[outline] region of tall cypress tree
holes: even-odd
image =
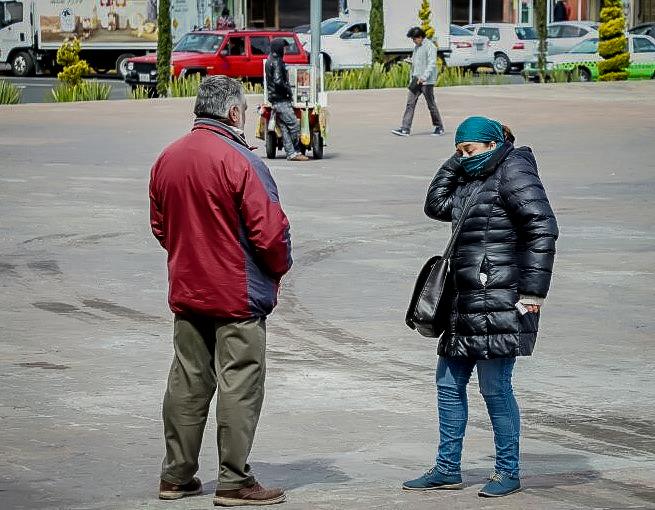
[[[371,0],[371,7],[369,21],[369,28],[372,56],[372,63],[384,63],[384,54],[383,50],[384,36],[384,27],[383,0]]]
[[[172,48],[172,38],[170,8],[170,0],[160,0],[158,14],[158,34],[157,57],[157,91],[159,96],[163,97],[167,96],[170,82],[170,63]]]
[[[627,80],[627,68],[630,63],[630,55],[628,51],[628,42],[625,34],[626,22],[624,14],[622,0],[604,0],[603,7],[600,14],[601,22],[599,30],[599,53],[603,60],[598,63],[599,77],[601,81],[608,81]]]
[[[545,81],[546,73],[547,45],[547,0],[535,0],[534,4],[536,29],[538,37],[538,42],[537,65],[540,81]]]

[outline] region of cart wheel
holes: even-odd
[[[266,149],[266,155],[268,159],[275,159],[277,150],[278,142],[277,137],[275,133],[267,130],[265,135]]]
[[[312,132],[311,145],[314,159],[323,159],[323,145],[324,147],[323,139],[319,132]]]

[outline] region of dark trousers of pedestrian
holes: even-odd
[[[434,85],[423,85],[416,91],[409,90],[408,92],[406,108],[404,113],[401,127],[405,130],[410,131],[412,124],[418,99],[422,94],[425,98],[431,115],[432,123],[435,128],[444,128],[443,122],[435,100],[434,91]]]
[[[292,103],[289,101],[285,102],[276,103],[272,106],[277,114],[277,121],[282,134],[283,144],[287,157],[290,157],[299,152],[300,152],[300,126],[299,121],[294,111]]]
[[[219,458],[218,490],[246,488],[254,483],[247,460],[251,450],[264,396],[266,335],[265,318],[246,320],[223,320],[198,316],[176,316],[174,327],[174,355],[163,404],[163,417],[166,447],[166,456],[163,462],[161,479],[176,484],[189,483],[198,470],[198,460],[203,434],[213,395],[217,392],[217,439]]]

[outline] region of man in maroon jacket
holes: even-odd
[[[151,224],[153,233],[168,254],[169,305],[175,315],[174,336],[175,354],[162,407],[167,453],[161,470],[160,499],[175,499],[202,493],[202,484],[196,475],[203,432],[213,394],[217,391],[218,446],[220,463],[219,477],[214,504],[227,506],[280,503],[285,497],[282,490],[264,488],[256,482],[247,463],[264,396],[266,319],[275,306],[280,279],[291,267],[291,248],[288,221],[279,203],[277,187],[266,165],[249,148],[242,136],[247,105],[242,87],[238,81],[222,76],[214,76],[204,80],[200,86],[195,106],[196,119],[192,131],[165,149],[152,168],[150,184]]]

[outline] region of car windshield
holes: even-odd
[[[179,52],[214,53],[217,52],[223,40],[223,36],[214,34],[187,33],[178,43],[172,51]]]
[[[455,36],[474,36],[473,32],[472,32],[461,27],[456,25],[451,25],[450,30],[450,35]]]
[[[341,28],[346,25],[346,22],[339,20],[326,20],[321,23],[321,35],[332,35],[336,33]]]
[[[582,42],[571,49],[568,53],[585,54],[593,54],[597,53],[598,49],[598,39],[589,39]]]
[[[537,40],[538,38],[536,31],[533,27],[518,27],[515,29],[518,39],[523,40]]]

